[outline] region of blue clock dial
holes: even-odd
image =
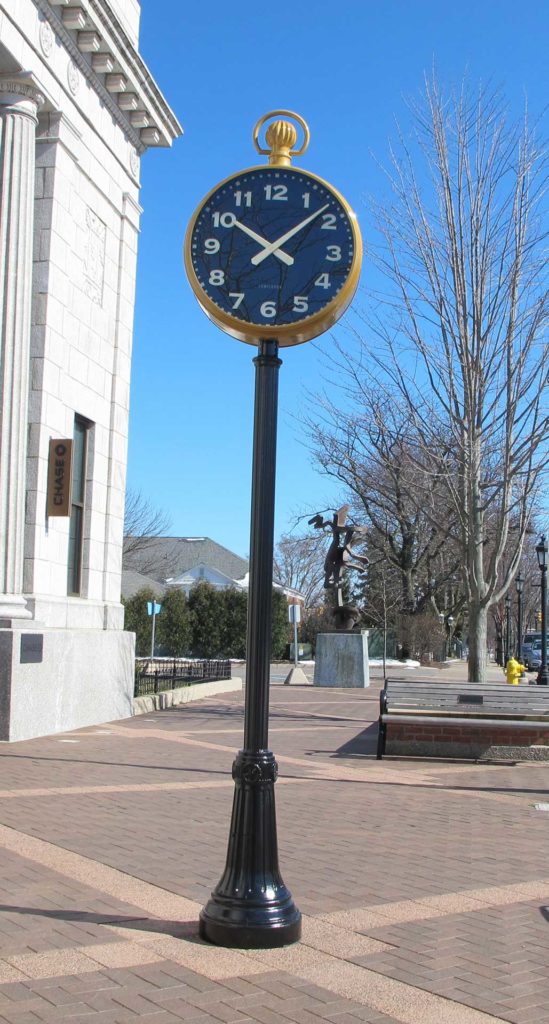
[[[190,237],[190,259],[199,287],[219,310],[242,323],[263,326],[298,324],[319,313],[335,299],[348,280],[356,254],[355,234],[348,212],[336,194],[318,178],[297,169],[265,167],[242,172],[222,184],[208,197],[196,216]]]

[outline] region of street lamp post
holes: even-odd
[[[516,578],[517,606],[517,630],[518,634],[517,643],[517,656],[519,663],[522,663],[522,647],[523,625],[522,618],[523,614],[522,603],[524,580],[520,571]]]
[[[504,662],[505,667],[511,655],[511,599],[508,593],[505,598],[505,639]]]
[[[447,619],[449,631],[448,640],[448,658],[450,658],[452,653],[452,630],[454,621],[454,617],[450,615]]]
[[[502,623],[498,621],[496,624],[496,664],[503,667],[503,630]]]
[[[549,673],[547,663],[547,578],[548,546],[546,536],[542,535],[538,544],[535,548],[541,575],[541,663],[537,678],[537,685],[549,685]]]
[[[438,614],[438,619],[442,636],[441,638],[440,651],[440,656],[442,662],[446,659],[446,639],[444,629],[444,616],[443,612]]]

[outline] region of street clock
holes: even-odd
[[[269,153],[269,165],[252,167],[226,178],[209,192],[192,217],[185,240],[185,263],[189,281],[202,308],[216,325],[241,341],[257,345],[260,340],[276,339],[281,347],[299,344],[323,333],[339,319],[351,301],[358,283],[362,256],[362,243],[356,217],[345,199],[333,186],[312,173],[290,166],[291,155],[300,155],[308,145],[309,131],[299,115],[277,110],[261,119],[254,131],[254,141],[260,153]],[[281,119],[271,123],[265,135],[269,150],[258,148],[259,131],[266,119],[283,113],[301,123],[306,140],[297,154],[292,149],[298,136],[294,125]]]

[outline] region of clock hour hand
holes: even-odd
[[[270,247],[270,243],[266,239],[235,218],[234,222],[234,226],[238,228],[265,248]],[[282,262],[289,266],[293,265],[294,261],[293,257],[283,251],[276,246],[274,250],[274,255]]]
[[[269,256],[277,251],[280,246],[284,244],[291,238],[328,208],[329,204],[326,204],[320,208],[266,247],[262,251],[251,258],[251,263],[256,266]]]

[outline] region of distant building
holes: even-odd
[[[156,598],[161,598],[165,592],[166,588],[163,584],[160,584],[151,577],[136,571],[123,569],[122,574],[122,596],[126,599],[132,598],[136,594],[145,589],[150,590]]]
[[[132,552],[131,560],[124,569],[122,577],[122,597],[131,598],[138,590],[151,585],[181,588],[188,595],[193,585],[204,580],[217,589],[235,588],[241,590],[248,590],[248,561],[207,537],[159,537],[144,539],[140,547]],[[301,595],[275,581],[274,586],[284,591],[290,602],[302,602]],[[142,587],[137,586],[140,577],[143,581]]]
[[[129,0],[0,0],[0,739],[20,739],[101,722],[131,713],[134,637],[124,631],[120,591],[134,296],[139,220],[140,158],[148,147],[169,146],[182,131],[138,51],[139,2]]]
[[[194,583],[205,580],[218,589],[233,587],[240,589],[247,588],[248,561],[207,537],[154,537],[144,540],[138,549],[133,551],[123,572],[122,587],[122,597],[129,597],[135,579],[130,575],[140,571],[158,584],[180,587],[187,595]]]

